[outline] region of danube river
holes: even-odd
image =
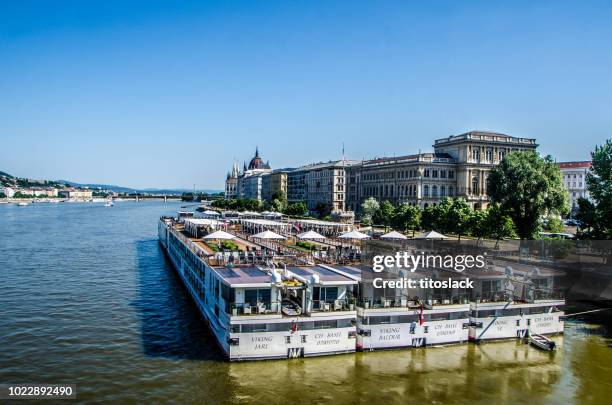
[[[26,207],[0,204],[0,383],[77,383],[78,400],[90,403],[116,401],[135,402],[308,404],[325,402],[344,403],[530,403],[564,403],[605,404],[612,398],[612,349],[604,327],[580,321],[567,322],[565,336],[554,338],[559,346],[555,353],[545,353],[515,341],[343,355],[333,357],[229,364],[222,359],[210,334],[183,290],[158,245],[156,233],[158,216],[175,214],[181,203],[145,202],[118,202],[111,209],[97,203],[32,204]]]

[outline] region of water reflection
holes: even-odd
[[[224,360],[219,351],[215,346],[215,340],[189,298],[187,293],[170,264],[165,257],[156,239],[147,239],[135,241],[135,248],[139,281],[138,298],[132,304],[137,311],[141,324],[141,335],[143,350],[146,355],[180,359],[201,360]]]
[[[230,374],[237,383],[236,393],[238,397],[249,401],[279,403],[279,398],[294,403],[303,403],[333,400],[343,404],[353,401],[376,403],[401,403],[408,399],[416,401],[453,403],[507,401],[525,398],[525,402],[542,400],[552,393],[554,387],[560,380],[564,341],[563,337],[556,337],[560,350],[553,354],[536,350],[522,343],[513,342],[501,342],[478,345],[462,345],[421,349],[389,351],[287,361],[277,361],[261,363],[231,363]]]

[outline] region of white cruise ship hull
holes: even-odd
[[[532,303],[501,303],[471,304],[472,308],[470,319],[469,338],[473,341],[477,341],[517,338],[526,338],[531,333],[545,335],[563,333],[564,327],[564,312],[555,308],[565,305],[565,300],[551,300]],[[482,317],[475,314],[484,311],[498,311],[497,315]],[[504,315],[505,311],[518,312],[525,312],[522,314]]]
[[[404,308],[388,309],[358,309],[358,325],[357,345],[358,349],[365,351],[402,348],[461,343],[468,341],[468,329],[469,319],[466,315],[470,305],[465,305],[455,305],[440,309],[424,310],[423,317],[428,318],[432,316],[443,316],[452,317],[457,319],[433,320],[426,320],[419,323],[420,310]],[[372,324],[372,320],[382,317],[396,318],[409,317],[414,320],[410,322],[382,323]]]

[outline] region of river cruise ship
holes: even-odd
[[[333,267],[313,264],[298,255],[292,256],[291,251],[279,252],[280,245],[272,247],[270,242],[261,241],[253,242],[254,238],[243,234],[232,240],[234,249],[230,252],[213,252],[212,245],[190,235],[186,228],[193,230],[193,225],[185,226],[196,219],[185,219],[179,222],[171,218],[162,218],[159,223],[159,240],[190,295],[215,336],[219,346],[230,360],[248,360],[302,357],[352,352],[356,349],[356,312],[353,295],[357,281],[337,271]],[[282,257],[283,262],[275,260]]]
[[[290,222],[258,218],[227,218],[216,216],[197,218],[182,212],[176,218],[161,217],[158,229],[160,243],[203,318],[208,324],[220,348],[229,360],[282,359],[384,349],[410,348],[511,338],[525,338],[531,333],[545,335],[563,332],[563,299],[556,294],[554,271],[544,268],[519,264],[515,260],[501,266],[499,261],[490,261],[484,269],[464,273],[442,269],[414,272],[392,269],[384,273],[375,273],[362,252],[365,244],[339,239],[335,228],[321,229],[326,235],[304,244],[295,233],[304,229]],[[379,288],[374,281],[382,275],[391,279],[472,280],[473,288]]]

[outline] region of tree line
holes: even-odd
[[[298,202],[288,203],[286,195],[284,192],[280,191],[273,194],[271,200],[263,202],[256,199],[251,199],[237,198],[233,199],[219,198],[213,201],[211,205],[216,208],[238,211],[255,211],[253,212],[270,211],[277,212],[291,216],[303,216],[308,215],[309,211],[305,202]]]

